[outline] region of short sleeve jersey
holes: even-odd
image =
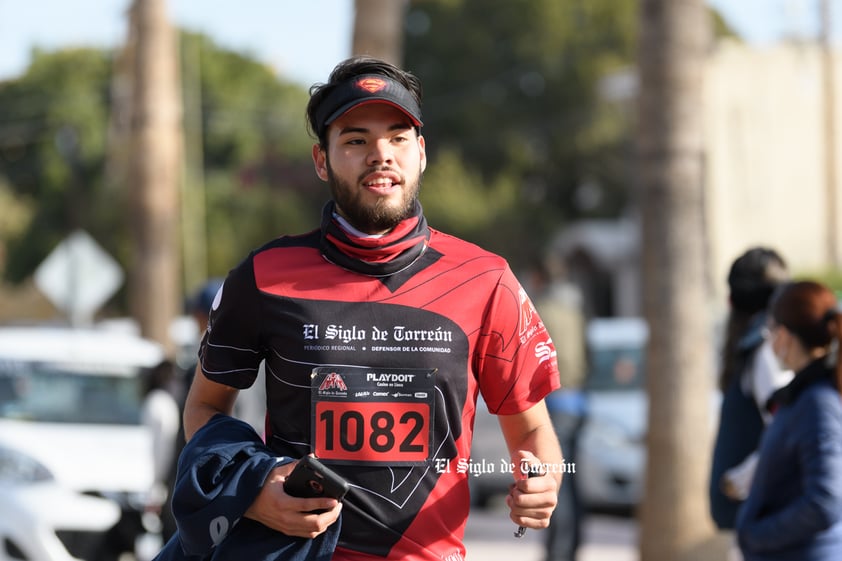
[[[262,362],[265,368],[267,402],[266,443],[279,454],[297,457],[313,452],[350,482],[351,487],[343,502],[341,538],[334,559],[462,560],[465,552],[462,540],[469,507],[468,474],[456,466],[469,460],[477,393],[481,392],[492,414],[515,414],[530,408],[559,386],[554,346],[528,297],[504,259],[467,242],[432,229],[426,252],[406,270],[384,277],[369,276],[343,269],[324,258],[319,249],[319,232],[280,238],[253,252],[229,274],[215,302],[200,351],[201,371],[211,380],[241,389],[252,385]]]

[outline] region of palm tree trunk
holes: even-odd
[[[704,546],[713,534],[706,497],[710,447],[710,402],[712,375],[708,269],[703,204],[702,78],[709,38],[705,0],[641,0],[641,33],[639,57],[640,83],[638,141],[643,217],[643,308],[651,333],[647,359],[649,405],[648,460],[644,497],[641,509],[641,561],[687,561],[705,558]]]

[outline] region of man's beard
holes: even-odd
[[[402,200],[398,206],[393,206],[384,198],[379,199],[372,205],[364,204],[362,200],[364,194],[355,187],[337,177],[334,173],[328,160],[327,165],[328,183],[331,194],[337,206],[349,223],[362,232],[369,233],[376,233],[390,230],[414,214],[421,182],[421,172],[419,168],[418,178],[414,185],[406,184],[402,190]]]

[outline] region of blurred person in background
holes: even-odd
[[[265,429],[266,407],[265,401],[264,372],[261,368],[254,385],[246,391],[240,393],[234,407],[233,416],[246,421],[262,434]],[[196,322],[200,340],[208,329],[210,313],[214,300],[223,284],[223,278],[211,278],[198,290],[188,303],[188,311]],[[183,413],[185,399],[196,370],[197,362],[194,361],[184,373],[184,379],[182,399],[180,405]],[[180,436],[180,445],[183,446],[184,440],[183,427]]]
[[[842,559],[842,363],[839,352],[842,339],[842,323],[835,294],[826,286],[810,280],[787,284],[773,299],[768,326],[768,337],[775,355],[782,366],[796,373],[790,383],[775,392],[771,400],[774,416],[762,439],[756,468],[750,491],[739,512],[736,527],[739,546],[746,561],[837,561]]]
[[[774,291],[790,278],[785,261],[775,250],[764,247],[751,247],[732,262],[727,279],[730,309],[721,356],[719,387],[723,395],[720,412],[719,426],[715,442],[709,489],[711,516],[721,530],[731,531],[734,527],[738,508],[747,493],[756,460],[756,450],[765,424],[769,419],[766,402],[774,390],[786,384],[793,373],[780,367],[775,359],[769,341],[764,341],[763,334],[767,319],[767,307]],[[732,559],[740,559],[735,547],[731,554]]]
[[[193,294],[187,299],[185,307],[187,313],[195,322],[198,339],[201,340],[208,327],[210,311],[215,298],[223,283],[223,278],[210,278]],[[179,405],[182,411],[197,365],[194,348],[193,360],[183,371],[177,394]]]
[[[223,283],[223,279],[219,278],[211,278],[201,286],[197,292],[190,298],[187,305],[188,313],[192,316],[196,323],[199,337],[201,338],[207,329],[211,307],[216,296]]]
[[[173,465],[177,460],[178,447],[177,441],[181,432],[181,410],[174,394],[174,385],[176,381],[176,364],[167,358],[146,374],[144,397],[141,413],[142,423],[148,429],[151,439],[153,464],[154,466],[153,503],[161,506],[162,535],[166,541],[175,530],[174,520],[168,507],[171,490],[171,474]]]
[[[174,388],[172,392],[174,396],[178,414],[177,434],[172,443],[172,449],[166,475],[167,501],[162,511],[163,529],[162,533],[165,541],[169,539],[175,532],[176,526],[174,517],[172,513],[172,496],[177,474],[178,460],[186,440],[183,422],[184,403],[198,363],[194,360],[185,368],[179,369],[173,381]],[[222,279],[210,278],[196,292],[186,299],[185,306],[185,312],[195,320],[198,337],[201,338],[207,328],[210,310],[214,299],[222,284]]]
[[[181,424],[179,407],[172,393],[176,370],[175,361],[165,359],[143,373],[141,390],[143,398],[141,409],[141,422],[149,436],[149,456],[152,460],[153,480],[143,505],[122,504],[123,511],[118,523],[107,532],[96,549],[96,555],[89,561],[116,561],[123,558],[117,552],[134,552],[142,536],[159,534],[165,539],[175,531],[174,520],[169,509],[170,487],[170,468],[175,460],[176,442]]]
[[[578,287],[564,280],[562,266],[554,262],[547,264],[540,262],[531,271],[529,293],[556,349],[561,388],[546,396],[545,401],[564,455],[565,465],[575,466],[579,434],[586,418],[587,406],[584,385],[587,368],[587,359],[582,295]],[[559,491],[557,507],[552,515],[545,542],[545,561],[575,561],[582,539],[582,526],[585,513],[576,479],[575,473],[565,473]]]

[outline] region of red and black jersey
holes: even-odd
[[[203,373],[212,380],[242,389],[252,385],[261,361],[265,361],[267,401],[267,444],[280,455],[299,457],[313,452],[348,480],[352,487],[344,501],[340,542],[334,559],[460,560],[465,556],[462,538],[469,508],[468,474],[456,466],[468,460],[478,390],[494,414],[513,414],[526,410],[559,386],[554,346],[526,294],[504,259],[469,243],[426,227],[423,217],[399,237],[416,241],[408,246],[388,240],[376,242],[375,252],[389,245],[408,262],[399,269],[383,276],[360,272],[337,257],[337,250],[352,260],[355,254],[329,217],[321,229],[305,235],[279,238],[255,251],[229,274],[215,304],[200,353]]]

